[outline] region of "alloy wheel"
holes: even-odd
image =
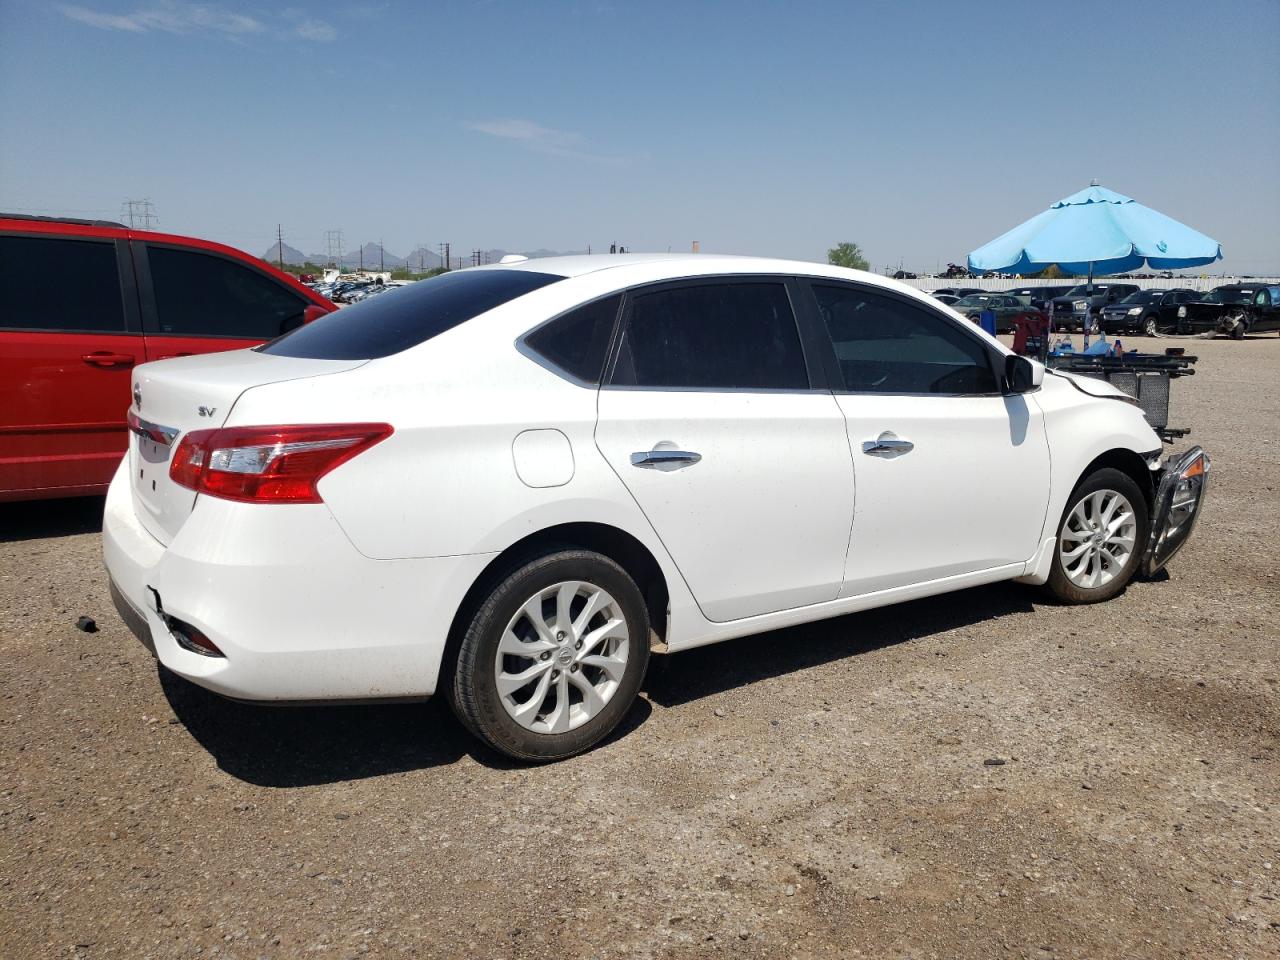
[[[1088,494],[1079,501],[1068,516],[1061,531],[1059,549],[1063,570],[1070,581],[1081,589],[1092,589],[1104,586],[1124,572],[1134,556],[1138,526],[1133,506],[1124,495],[1114,490],[1104,489]]]
[[[508,623],[500,639],[495,660],[495,677],[499,698],[508,715],[527,730],[547,734],[564,733],[590,721],[604,709],[617,690],[625,674],[630,646],[629,628],[620,604],[606,590],[585,581],[565,581],[543,588],[526,601]]]

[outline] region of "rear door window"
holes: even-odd
[[[805,390],[810,384],[796,321],[784,282],[725,282],[693,284],[634,294],[631,300],[611,379],[612,385],[680,389]]]
[[[913,394],[990,394],[1000,392],[987,347],[950,318],[894,296],[856,286],[813,284],[812,289],[834,352],[841,381],[837,386],[849,392]]]
[[[155,306],[155,328],[147,332],[165,335],[221,337],[266,340],[274,338],[302,324],[307,300],[254,268],[215,254],[148,244],[147,249]]]
[[[123,333],[126,329],[116,246],[111,240],[87,240],[0,235],[0,329],[72,332]]]

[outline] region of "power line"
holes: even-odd
[[[123,203],[121,209],[122,220],[126,221],[130,229],[137,229],[140,225],[143,230],[150,230],[154,224],[158,225],[158,218],[154,211],[154,205],[149,198],[139,200],[135,199],[126,199]]]
[[[342,230],[336,229],[325,231],[327,261],[330,266],[340,267],[344,252]]]

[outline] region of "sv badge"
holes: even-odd
[[[213,417],[216,412],[216,408],[202,405],[198,406],[198,415],[202,417]]]

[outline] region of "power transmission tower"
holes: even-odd
[[[277,263],[278,269],[283,270],[282,253],[283,240],[282,239],[282,227],[279,223],[277,226]]]
[[[343,247],[342,230],[325,230],[328,266],[340,267],[344,252]]]
[[[158,218],[154,212],[154,206],[148,197],[140,200],[126,199],[122,205],[122,215],[131,229],[136,229],[140,226],[143,230],[150,230],[154,224],[158,224]]]
[[[425,254],[424,245],[422,242],[418,242],[417,249],[419,256],[419,274],[425,273],[425,263],[424,258]]]

